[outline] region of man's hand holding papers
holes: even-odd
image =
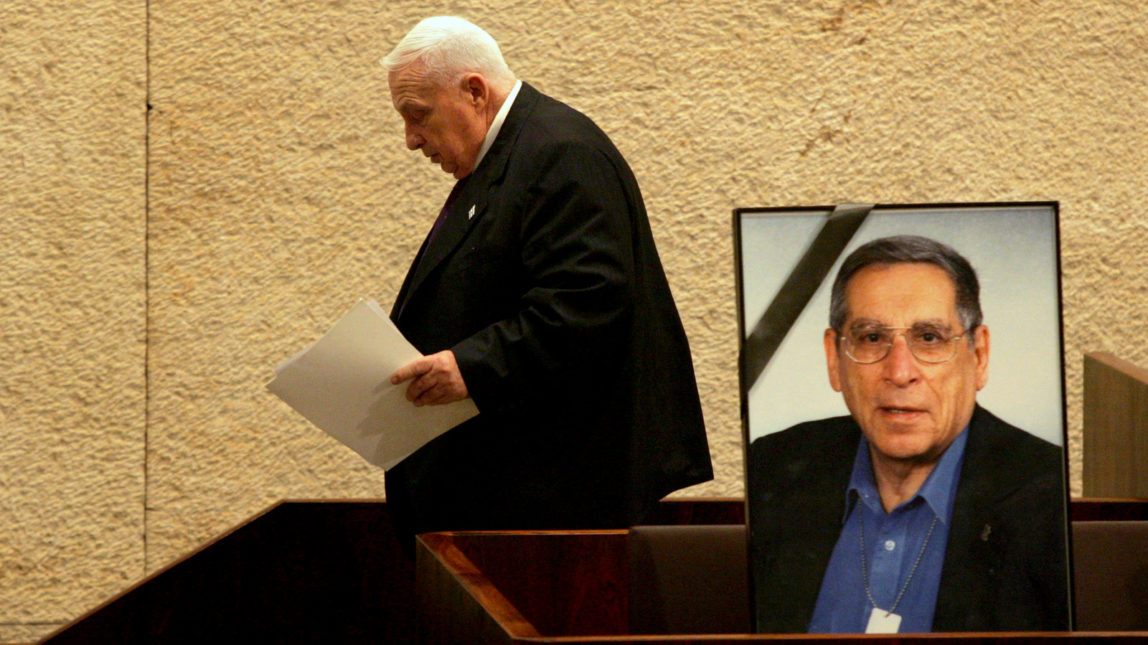
[[[342,442],[373,464],[389,469],[433,439],[479,413],[473,401],[466,397],[464,384],[462,397],[452,398],[444,405],[424,405],[428,403],[442,403],[445,397],[433,386],[437,380],[422,385],[415,395],[431,393],[431,400],[422,400],[420,406],[407,400],[407,385],[393,383],[391,377],[404,367],[413,374],[424,362],[420,354],[402,335],[379,305],[373,299],[359,302],[319,340],[275,369],[275,378],[267,385],[269,389],[315,425]],[[414,383],[435,372],[428,369]],[[424,358],[441,361],[440,353]],[[457,388],[449,388],[445,391],[458,393]]]

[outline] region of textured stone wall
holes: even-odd
[[[1148,10],[1141,1],[824,0],[819,2],[439,2],[204,0],[196,2],[91,0],[82,3],[11,0],[0,4],[0,261],[0,642],[36,638],[281,498],[382,497],[383,475],[295,415],[263,388],[273,366],[316,338],[360,296],[388,305],[450,184],[450,178],[404,147],[378,60],[421,16],[453,12],[478,22],[503,43],[507,60],[520,76],[590,115],[615,139],[641,181],[658,243],[692,344],[718,478],[687,495],[740,495],[742,469],[736,373],[737,336],[730,215],[733,207],[870,202],[1060,200],[1072,483],[1080,491],[1081,353],[1100,349],[1148,365],[1148,228],[1144,109],[1148,102]]]
[[[138,579],[144,572],[144,494],[146,309],[145,304],[145,8],[143,3],[42,1],[0,3],[0,642],[32,639]]]

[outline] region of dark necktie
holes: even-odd
[[[466,180],[465,178],[456,182],[429,233],[412,264],[408,277],[412,276],[421,262],[427,249],[442,227],[452,207],[463,187]],[[401,316],[406,304],[406,299],[405,297],[396,315]]]
[[[448,196],[445,203],[428,236],[426,244],[429,245],[439,232],[460,192],[465,183],[465,178],[457,181]]]

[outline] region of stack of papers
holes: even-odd
[[[479,414],[472,398],[443,405],[416,406],[404,397],[408,382],[393,386],[388,379],[397,369],[421,356],[374,300],[361,300],[317,342],[275,368],[275,377],[266,387],[312,423],[345,444],[371,463],[387,470],[449,429]]]

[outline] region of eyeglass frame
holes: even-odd
[[[933,365],[938,365],[946,363],[956,357],[957,353],[956,343],[969,335],[970,331],[975,331],[976,327],[964,330],[961,334],[955,336],[947,341],[952,350],[949,356],[943,360],[935,361],[920,357],[913,349],[913,343],[906,337],[906,332],[915,328],[915,326],[907,327],[880,327],[876,330],[891,332],[901,332],[900,336],[905,337],[907,347],[914,358],[926,364]],[[893,334],[889,342],[885,346],[885,350],[881,357],[870,361],[862,361],[853,356],[850,351],[849,336],[841,331],[834,329],[839,343],[843,345],[845,355],[856,364],[869,365],[879,363],[890,355],[897,334]]]

